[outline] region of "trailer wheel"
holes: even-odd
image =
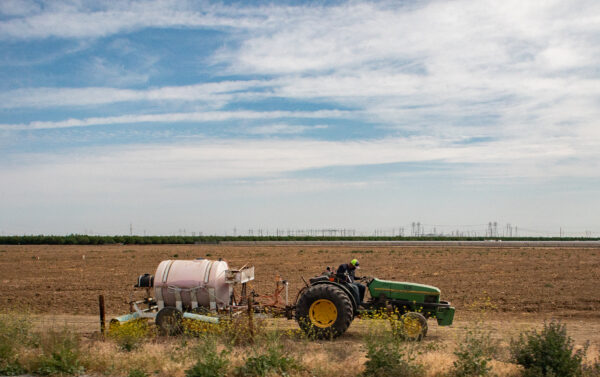
[[[311,286],[302,294],[297,303],[295,317],[301,328],[308,336],[320,339],[331,339],[342,335],[349,327],[353,319],[353,313],[352,302],[346,293],[338,287],[332,284],[320,284]]]
[[[428,329],[427,319],[420,313],[414,312],[408,312],[392,323],[393,331],[398,335],[408,340],[416,341],[420,341],[426,336]]]
[[[165,307],[157,313],[155,321],[161,335],[172,336],[180,334],[183,330],[183,313],[174,307]]]

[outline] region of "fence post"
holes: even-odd
[[[248,316],[248,323],[250,336],[250,340],[253,344],[254,340],[254,332],[253,311],[253,295],[251,294],[248,298],[248,308],[247,312]]]
[[[104,297],[103,295],[99,295],[99,303],[100,323],[100,331],[103,337],[105,334],[105,308]]]

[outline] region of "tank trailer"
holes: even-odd
[[[437,287],[415,283],[390,281],[369,277],[363,279],[370,297],[362,303],[357,302],[350,285],[342,281],[328,269],[324,273],[309,280],[298,293],[293,303],[289,302],[288,282],[278,277],[275,292],[270,295],[258,295],[254,291],[248,292],[247,284],[254,279],[254,266],[247,266],[237,269],[230,269],[226,261],[199,258],[195,260],[165,260],[160,263],[154,275],[146,274],[139,276],[134,287],[145,292],[144,299],[130,301],[130,313],[110,320],[112,326],[141,318],[153,319],[162,335],[176,335],[183,330],[183,319],[193,320],[216,324],[223,320],[248,311],[295,319],[302,330],[311,336],[320,339],[331,339],[342,335],[356,317],[369,318],[371,314],[385,312],[399,326],[406,337],[413,340],[420,340],[427,335],[427,319],[435,319],[440,327],[452,325],[455,309],[449,302],[440,300],[441,292]],[[242,288],[238,298],[235,293],[237,284]]]

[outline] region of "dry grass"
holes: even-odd
[[[338,377],[359,376],[364,370],[364,365],[367,360],[364,340],[371,330],[376,336],[386,330],[377,322],[372,329],[366,324],[360,336],[353,336],[349,339],[339,338],[333,341],[310,341],[285,327],[277,329],[273,327],[266,328],[257,337],[255,343],[236,345],[224,338],[224,334],[205,334],[198,337],[183,336],[177,337],[144,337],[139,346],[129,351],[124,350],[116,340],[109,337],[105,340],[97,336],[83,338],[80,342],[80,360],[88,375],[127,376],[132,369],[142,370],[149,375],[160,377],[184,377],[186,369],[190,368],[197,360],[199,345],[210,339],[217,340],[217,351],[228,349],[229,369],[231,373],[238,367],[242,366],[248,357],[262,354],[273,345],[280,345],[285,354],[295,358],[303,366],[301,370],[291,372],[291,376],[317,376]],[[455,346],[453,339],[429,339],[415,345],[418,355],[415,362],[425,366],[425,376],[432,377],[448,376],[456,359],[453,353]],[[511,363],[499,351],[498,357],[491,361],[493,375],[515,377],[520,375],[519,367]],[[29,366],[34,365],[41,350],[31,347],[20,351],[20,360],[22,365]],[[588,360],[593,362],[598,356],[598,347],[592,344],[588,353]]]
[[[84,361],[88,373],[92,373],[114,375],[126,375],[130,369],[135,369],[142,370],[150,374],[163,377],[184,377],[184,371],[191,363],[183,363],[179,360],[174,360],[170,355],[177,352],[177,344],[172,342],[162,343],[147,343],[135,350],[130,352],[121,351],[118,345],[110,341],[106,342],[96,341],[89,344],[87,351],[87,356]]]
[[[231,331],[205,331],[195,336],[157,337],[154,331],[143,332],[138,345],[127,352],[118,338],[109,336],[105,341],[97,334],[83,334],[79,342],[81,364],[89,375],[127,376],[132,369],[143,370],[151,376],[164,377],[183,377],[186,370],[196,362],[198,345],[209,339],[216,339],[219,351],[226,348],[230,351],[228,356],[230,372],[244,364],[247,357],[264,354],[269,346],[275,343],[280,344],[287,355],[294,357],[303,367],[303,371],[293,371],[291,375],[339,377],[358,376],[365,370],[366,354],[365,337],[372,333],[386,334],[390,331],[389,324],[383,320],[355,320],[346,335],[332,341],[310,341],[299,331],[295,322],[282,319],[270,319],[262,325],[256,325],[257,333],[255,342],[231,342]],[[502,376],[519,376],[519,367],[509,362],[508,344],[511,338],[515,338],[520,332],[543,326],[544,319],[512,320],[498,319],[484,313],[475,315],[469,320],[461,320],[449,328],[437,326],[431,322],[428,336],[417,346],[419,353],[415,362],[425,366],[425,375],[431,377],[448,376],[456,359],[453,353],[466,332],[473,327],[491,332],[492,338],[498,341],[499,349],[491,363],[493,375]],[[579,349],[589,340],[593,341],[588,349],[586,361],[592,363],[599,358],[600,343],[596,333],[600,328],[600,324],[575,320],[567,323],[568,332],[575,340]],[[18,349],[20,364],[30,370],[36,365],[42,350],[33,343]],[[59,327],[42,328],[28,325],[29,331],[38,339],[44,338],[44,333],[58,331]],[[78,333],[78,327],[66,329],[73,333]]]

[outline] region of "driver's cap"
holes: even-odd
[[[361,268],[359,266],[359,263],[357,259],[353,259],[351,262],[351,264],[357,268]]]

